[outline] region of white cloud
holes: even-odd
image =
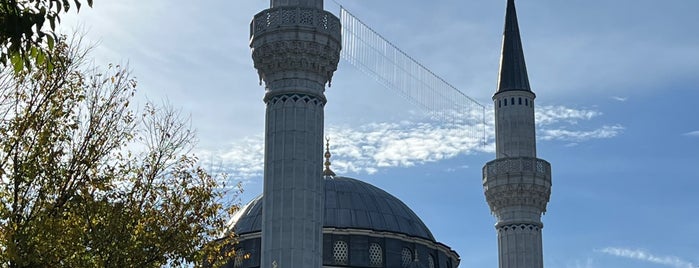
[[[611,98],[617,101],[624,102],[628,100],[628,97],[624,97],[614,96]]]
[[[588,131],[584,131],[564,129],[542,129],[538,131],[538,138],[542,140],[576,141],[577,142],[586,141],[592,139],[601,139],[612,138],[618,136],[624,129],[624,127],[617,125],[605,125],[600,128],[593,130]]]
[[[590,120],[595,117],[602,115],[602,113],[598,111],[582,109],[577,109],[561,106],[541,106],[537,107],[535,116],[537,125],[544,126],[562,122],[566,122],[571,124],[575,124],[579,121],[584,120]]]
[[[699,130],[690,132],[683,134],[686,136],[699,137]]]
[[[675,256],[658,256],[650,253],[644,250],[635,249],[631,249],[611,247],[608,247],[598,251],[606,254],[614,256],[638,260],[672,267],[679,268],[691,268],[698,267],[694,263],[687,261]]]
[[[473,124],[448,124],[405,120],[398,122],[389,122],[369,123],[358,126],[332,125],[327,128],[325,134],[331,139],[332,169],[339,174],[356,173],[374,174],[383,168],[398,167],[408,167],[452,158],[457,156],[484,152],[493,153],[495,148],[492,136],[494,132],[492,122]],[[545,106],[536,111],[544,115],[544,129],[538,129],[540,140],[553,140],[567,142],[565,146],[574,146],[582,142],[593,139],[611,138],[620,134],[624,127],[618,125],[601,127],[597,129],[585,131],[572,128],[580,120],[588,120],[602,113],[596,111],[575,109],[559,106]],[[217,152],[211,151],[201,151],[199,154],[204,163],[215,170],[228,173],[232,178],[245,179],[261,176],[263,171],[264,136],[260,134],[237,141],[229,147]],[[456,168],[446,171],[454,172]]]
[[[571,263],[569,263],[565,266],[568,268],[591,268],[595,267],[593,259],[589,258],[588,257],[585,261],[577,260]]]
[[[362,126],[358,128],[331,126],[326,134],[331,138],[331,146],[334,153],[333,168],[340,172],[365,172],[370,173],[375,172],[379,168],[403,166],[405,167],[428,162],[434,162],[454,157],[458,155],[486,151],[488,147],[484,146],[482,138],[478,134],[468,135],[472,132],[470,126],[464,125],[440,126],[427,123],[417,123],[404,121],[400,123],[376,123]]]

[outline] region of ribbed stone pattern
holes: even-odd
[[[322,147],[323,133],[323,102],[305,95],[282,95],[268,101],[266,134],[263,212],[263,260],[269,261],[269,267],[273,267],[274,262],[283,267],[320,267],[322,253],[323,185],[321,178]]]
[[[500,250],[499,259],[500,267],[520,267],[524,268],[533,267],[543,267],[543,255],[542,248],[541,227],[534,224],[517,224],[513,225],[502,226],[497,228],[498,236],[498,244],[501,245]]]
[[[322,267],[322,232],[324,205],[324,185],[322,177],[322,152],[324,109],[326,99],[324,95],[325,85],[330,81],[338,63],[341,44],[339,19],[322,10],[322,0],[271,0],[271,8],[256,14],[251,23],[250,30],[252,57],[261,81],[264,81],[266,92],[264,99],[266,106],[264,188],[262,202],[262,216],[261,267],[278,267],[291,268]]]

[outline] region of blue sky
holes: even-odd
[[[553,164],[553,193],[544,220],[544,249],[546,268],[652,267],[699,267],[699,95],[699,15],[699,2],[692,0],[584,0],[518,0],[517,7],[531,85],[537,95],[538,155]],[[62,26],[65,32],[79,24],[88,31],[87,40],[98,43],[93,52],[96,64],[128,63],[139,81],[139,101],[165,99],[189,114],[201,140],[196,150],[209,164],[223,167],[245,186],[241,201],[246,202],[261,192],[261,145],[264,119],[263,87],[259,86],[248,48],[248,24],[253,15],[269,6],[269,0],[199,1],[125,0],[121,1],[95,1],[94,7],[66,17]],[[481,166],[495,157],[491,147],[474,147],[459,137],[460,129],[412,121],[421,111],[343,61],[327,94],[326,123],[329,135],[337,137],[333,143],[336,171],[343,175],[363,179],[399,197],[423,219],[438,240],[454,248],[462,257],[461,267],[497,267],[495,224],[482,193]],[[495,88],[505,5],[505,0],[377,1],[339,0],[346,8],[414,58],[488,108]],[[340,7],[328,0],[325,8],[337,14]]]

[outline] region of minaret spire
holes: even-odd
[[[520,33],[514,0],[507,0],[507,7],[503,37],[499,76],[497,92],[516,90],[520,90],[531,91],[529,82]]]

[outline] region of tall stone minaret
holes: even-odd
[[[483,183],[486,199],[497,221],[495,226],[498,236],[499,268],[543,268],[542,235],[541,215],[545,212],[550,195],[551,183],[551,172],[550,165],[547,161],[537,158],[536,151],[534,104],[535,95],[530,89],[519,30],[514,0],[508,0],[497,91],[493,97],[495,114],[496,159],[487,163],[483,170]]]
[[[324,183],[322,175],[323,129],[324,123],[325,87],[330,81],[339,61],[341,45],[340,22],[338,18],[323,9],[323,0],[271,0],[271,7],[255,15],[251,25],[250,43],[253,60],[261,81],[265,82],[266,93],[264,97],[266,108],[262,232],[261,247],[261,267],[272,268],[295,268],[322,267],[322,233],[324,205]]]

